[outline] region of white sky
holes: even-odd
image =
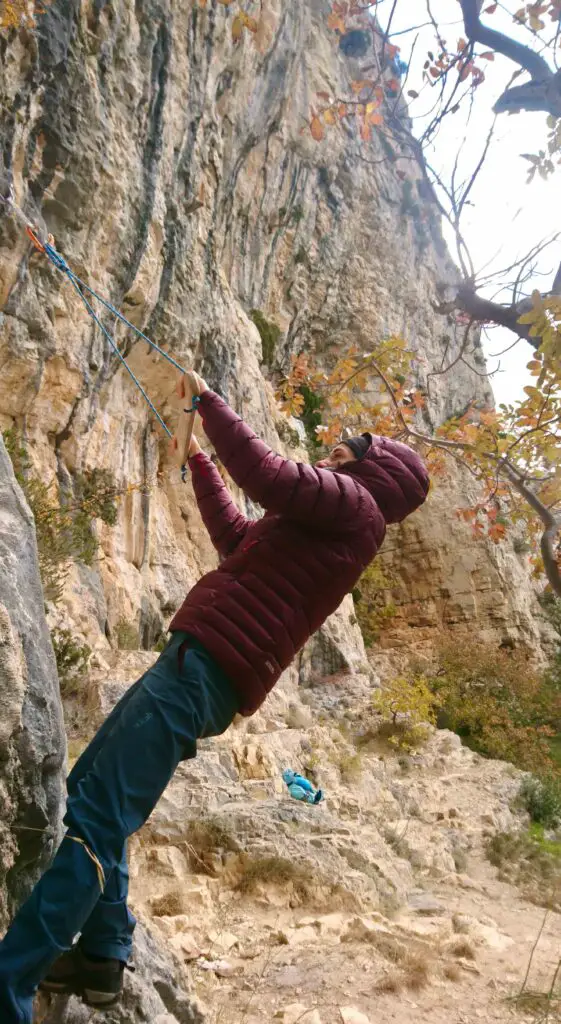
[[[545,147],[547,132],[546,113],[538,112],[510,116],[503,114],[498,118],[495,138],[484,168],[472,193],[473,206],[464,214],[463,232],[477,271],[492,260],[489,269],[499,270],[559,229],[558,199],[561,182],[561,167],[546,183],[537,175],[529,186],[525,181],[530,164],[519,155],[523,152],[536,153]],[[477,89],[469,126],[466,122],[467,106],[446,119],[430,155],[430,161],[446,180],[449,176],[460,144],[467,131],[460,164],[467,175],[477,162],[493,117],[492,106],[508,82],[517,65],[497,54],[494,62],[480,61],[486,72],[486,81]],[[417,40],[406,89],[417,89],[421,97],[410,104],[416,133],[420,135],[427,122],[422,117],[437,98],[437,89],[422,88],[422,69],[429,49],[435,51],[434,30],[430,24],[411,33],[393,36],[394,32],[427,22],[425,0],[399,0],[392,25],[392,41],[401,47],[401,57],[407,62],[416,36]],[[523,341],[500,358],[500,370],[491,379],[497,402],[511,402],[520,396],[522,387],[530,380],[526,366],[533,350]],[[458,0],[432,0],[431,8],[452,51],[458,39],[465,35]],[[561,238],[539,258],[538,271],[547,276],[536,278],[532,286],[544,290],[550,285],[561,258]],[[515,335],[501,328],[494,328],[488,340],[483,339],[490,370],[494,370],[499,362],[493,355],[513,343]],[[533,38],[527,30],[513,25],[512,18],[499,9],[493,16],[483,15],[490,25],[534,46]],[[382,27],[391,5],[388,0],[379,7],[378,16]],[[454,254],[453,234],[444,226],[445,233]],[[521,4],[505,0],[504,5],[515,11]],[[487,296],[498,298],[495,287]],[[528,78],[520,76],[517,85]]]

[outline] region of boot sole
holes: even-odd
[[[94,1008],[102,1008],[111,1007],[117,1003],[121,997],[122,993],[106,993],[93,990],[80,988],[77,983],[59,983],[42,981],[39,986],[39,990],[46,993],[54,996],[59,995],[75,995],[81,999],[85,1005]]]
[[[38,986],[39,990],[45,992],[53,994],[72,994],[76,992],[76,986],[75,982],[61,982],[59,983],[46,981],[42,981]]]
[[[87,989],[83,989],[79,994],[85,1005],[94,1008],[106,1008],[111,1007],[117,1003],[121,997],[121,992],[117,993],[105,993]]]

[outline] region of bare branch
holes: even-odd
[[[464,25],[467,36],[472,42],[481,44],[502,54],[529,72],[533,80],[542,82],[552,77],[552,72],[544,58],[528,47],[496,30],[482,24],[480,17],[478,0],[460,0],[464,21]]]
[[[518,323],[520,313],[516,306],[510,305],[506,306],[484,298],[477,294],[470,281],[461,284],[456,293],[455,306],[467,314],[474,320],[481,322],[491,322],[507,328],[520,338],[525,340],[537,350],[541,344],[541,339],[530,335],[531,325]]]

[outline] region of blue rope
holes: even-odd
[[[105,336],[116,354],[143,396],[149,407],[156,417],[170,439],[174,437],[173,436],[140,382],[129,366],[112,336],[102,323],[90,303],[80,290],[79,286],[71,271],[66,270],[65,273],[90,314]]]
[[[113,337],[102,322],[84,293],[85,290],[98,301],[118,319],[131,329],[140,337],[147,342],[149,346],[161,355],[184,375],[185,371],[179,363],[146,335],[109,302],[77,276],[72,270],[62,255],[47,241],[43,246],[44,253],[53,265],[65,275],[82,301],[86,309],[109,343],[112,349],[141,393],[144,399],[169,438],[173,440],[173,435],[167,426],[139,380],[131,369]],[[193,396],[191,408],[183,410],[188,413],[195,412],[200,402],[200,396]],[[186,479],[187,466],[183,465],[181,469],[181,476],[184,483]],[[1,195],[2,201],[7,202]]]
[[[179,363],[139,329],[108,301],[83,281],[73,272],[64,258],[48,241],[44,246],[44,253],[55,267],[65,274],[84,304],[87,310],[106,338],[117,356],[140,391],[148,405],[169,437],[173,436],[140,382],[126,361],[113,337],[103,324],[83,292],[87,291],[117,318],[144,340],[178,370],[182,373],[186,372]],[[200,401],[199,396],[194,396],[191,408],[185,412],[195,412]],[[184,474],[186,467],[182,467],[182,479],[185,479]]]
[[[134,331],[137,335],[147,342],[150,346],[167,360],[177,369],[182,373],[186,372],[184,368],[171,356],[156,343],[154,342],[130,321],[108,301],[106,300],[93,289],[80,279],[66,266],[59,269],[65,269],[80,286],[82,288],[86,290],[121,321]],[[53,258],[47,253],[51,259]]]

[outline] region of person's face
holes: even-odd
[[[352,451],[345,443],[341,442],[333,448],[329,455],[325,459],[321,460],[316,463],[317,468],[329,469],[335,471],[348,463],[357,461],[356,457]]]

